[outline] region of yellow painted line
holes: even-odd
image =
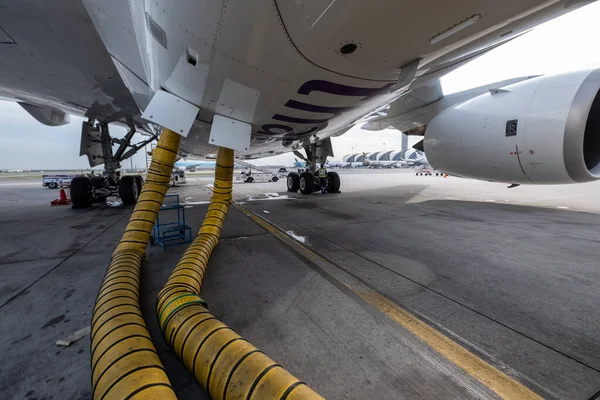
[[[340,278],[341,273],[333,275],[327,270],[323,270],[366,302],[377,309],[398,324],[408,330],[430,347],[478,381],[504,399],[543,399],[539,395],[497,368],[477,356],[459,344],[374,290],[347,275],[344,271],[297,241],[269,222],[241,205],[235,204],[233,205],[251,219],[311,262],[322,265],[326,264],[329,269],[333,268],[341,272],[348,279]]]

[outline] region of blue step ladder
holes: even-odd
[[[192,238],[191,229],[186,223],[185,216],[185,208],[180,203],[178,194],[166,195],[157,215],[156,222],[153,228],[150,240],[150,245],[159,244],[165,250],[167,246],[186,243],[191,243]],[[175,222],[175,213],[177,217]]]

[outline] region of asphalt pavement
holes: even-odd
[[[234,197],[243,207],[263,218],[271,228],[259,225],[235,207],[228,214],[222,239],[210,261],[202,292],[212,312],[260,349],[325,396],[333,399],[500,398],[491,381],[486,384],[468,364],[473,360],[543,398],[590,399],[600,390],[599,258],[600,184],[506,189],[506,185],[438,177],[418,177],[408,171],[342,171],[342,194],[306,195],[286,193],[285,182],[234,184]],[[6,399],[91,399],[88,337],[64,349],[54,343],[89,324],[94,299],[112,252],[123,231],[132,208],[97,205],[87,211],[49,205],[59,192],[43,188],[37,181],[0,182],[0,274],[0,348],[4,361],[0,369],[0,391]],[[149,247],[142,275],[142,309],[162,359],[180,399],[208,397],[162,341],[154,313],[156,295],[186,247],[182,245],[167,248]],[[195,232],[200,225],[210,197],[211,176],[188,174],[188,184],[172,189],[186,205],[187,220]],[[431,327],[439,337],[473,356],[470,362],[452,356],[424,336]],[[409,313],[421,327],[415,330],[393,318],[390,310]],[[307,250],[296,249],[270,232],[275,228]],[[383,308],[360,293],[359,286],[390,304]],[[306,252],[311,252],[321,261],[311,261]]]

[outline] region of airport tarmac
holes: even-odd
[[[416,177],[412,171],[384,170],[341,170],[342,194],[287,194],[284,183],[234,183],[234,197],[244,208],[232,208],[226,220],[222,239],[210,261],[202,291],[211,311],[244,337],[328,399],[500,398],[504,390],[547,398],[593,399],[600,391],[600,255],[600,183],[570,186],[526,187],[507,189],[507,185],[439,177]],[[89,336],[67,347],[57,347],[55,342],[88,325],[95,296],[115,246],[123,231],[132,208],[97,205],[86,211],[48,205],[59,191],[42,188],[40,181],[0,181],[0,267],[3,275],[0,281],[0,391],[6,399],[91,399]],[[155,297],[186,247],[182,245],[166,248],[150,247],[142,275],[143,311],[158,350],[180,399],[209,398],[163,342],[155,320]],[[179,194],[185,204],[188,224],[197,231],[210,198],[211,176],[188,173],[188,183],[169,192]],[[265,218],[260,225],[244,214]]]

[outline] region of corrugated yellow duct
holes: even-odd
[[[94,399],[129,399],[133,398],[156,399],[176,399],[175,395],[152,341],[141,312],[139,304],[140,272],[150,234],[165,195],[169,187],[169,182],[179,146],[180,136],[168,129],[164,129],[153,154],[147,177],[125,232],[113,255],[97,297],[92,319],[91,346],[92,379]]]
[[[158,297],[157,311],[159,323],[167,341],[177,355],[213,399],[321,399],[323,398],[230,329],[207,310],[206,304],[199,295],[208,260],[219,239],[224,219],[232,200],[233,150],[219,148],[218,153],[213,197],[202,226],[197,236],[177,265]]]

